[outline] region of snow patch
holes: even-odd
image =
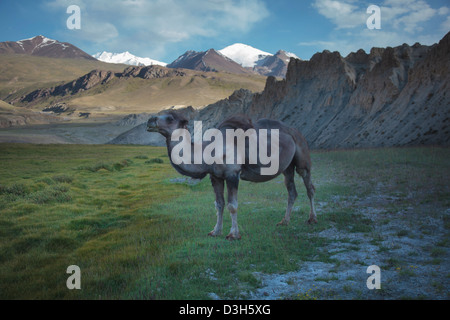
[[[104,51],[95,54],[92,56],[98,60],[109,63],[120,63],[129,65],[140,66],[158,65],[166,67],[167,63],[162,62],[149,58],[136,56],[127,51],[122,53],[113,53]]]
[[[289,52],[285,52],[286,56],[287,55],[290,59],[291,57],[296,59],[300,59],[298,56],[293,53]]]

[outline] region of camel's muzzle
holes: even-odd
[[[158,132],[157,119],[157,117],[153,117],[149,119],[147,125],[147,131],[150,132]]]

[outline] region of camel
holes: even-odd
[[[231,214],[232,225],[229,233],[225,238],[229,240],[241,239],[238,226],[237,218],[238,200],[237,200],[239,181],[242,180],[254,182],[265,182],[273,179],[281,174],[284,174],[284,182],[288,192],[288,199],[285,215],[277,225],[289,225],[293,205],[298,195],[296,189],[294,178],[296,172],[301,176],[305,185],[310,203],[310,212],[307,224],[317,223],[314,201],[315,188],[311,180],[311,163],[308,145],[303,136],[296,130],[276,120],[262,119],[253,124],[250,118],[245,115],[235,115],[226,119],[218,126],[218,130],[225,133],[225,129],[239,129],[246,130],[250,128],[259,129],[267,129],[267,132],[274,129],[279,129],[279,164],[278,171],[272,175],[261,175],[261,163],[253,164],[246,162],[242,164],[216,164],[207,164],[203,162],[201,164],[187,163],[175,164],[172,158],[172,151],[177,142],[172,140],[172,134],[177,129],[187,129],[188,121],[180,112],[172,110],[151,118],[147,122],[147,131],[159,133],[165,137],[169,156],[172,165],[180,174],[197,179],[202,179],[209,174],[215,196],[215,207],[217,211],[217,222],[214,228],[208,235],[214,237],[222,235],[223,221],[223,212],[225,207],[224,190],[226,181],[227,193],[227,208]],[[246,144],[246,159],[249,157],[248,149]]]

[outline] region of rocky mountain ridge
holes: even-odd
[[[69,116],[73,121],[79,121],[78,114],[91,118],[102,118],[108,122],[112,117],[123,116],[132,113],[138,114],[148,112],[153,113],[174,106],[181,108],[189,105],[199,108],[225,98],[241,87],[257,92],[261,91],[264,87],[265,77],[253,74],[245,74],[241,75],[224,72],[206,72],[184,69],[173,69],[156,65],[143,67],[129,66],[122,69],[100,69],[94,65],[95,69],[77,77],[73,80],[64,79],[57,82],[44,82],[40,85],[30,86],[29,90],[22,89],[16,93],[8,95],[3,100],[19,108],[33,109],[35,111],[53,112],[63,117]],[[65,105],[64,109],[59,107]]]
[[[274,77],[268,77],[264,91],[254,94],[247,90],[238,90],[228,98],[208,106],[198,111],[192,118],[204,121],[203,128],[214,127],[227,116],[238,113],[245,113],[254,119],[269,118],[281,120],[301,131],[312,149],[362,148],[392,146],[431,145],[450,145],[450,32],[438,44],[427,46],[418,44],[384,48],[374,48],[368,53],[360,50],[343,57],[337,52],[324,51],[316,54],[308,62],[291,58],[285,79],[279,81]],[[148,132],[140,132],[143,137]]]
[[[12,41],[0,42],[0,54],[23,54],[37,56],[44,56],[54,58],[80,58],[90,60],[94,60],[96,59],[70,43],[62,42],[45,37],[45,36],[40,35],[32,38],[16,41]]]
[[[182,68],[200,71],[218,71],[239,74],[257,74],[265,76],[285,77],[287,67],[290,57],[298,58],[294,54],[281,50],[274,54],[268,53],[250,46],[237,43],[229,46],[221,50],[210,49],[202,52],[188,51],[169,64],[148,58],[143,58],[135,56],[127,51],[122,53],[99,52],[91,56],[82,50],[72,44],[51,39],[40,35],[32,38],[16,41],[12,41],[0,42],[0,54],[21,54],[54,58],[81,58],[89,60],[97,60],[109,63],[121,63],[136,66],[145,66],[154,65],[167,66],[171,68]]]
[[[286,74],[289,61],[291,57],[297,58],[294,54],[281,50],[274,55],[252,48],[252,47],[240,44],[237,49],[231,46],[218,51],[212,49],[203,52],[189,51],[186,52],[171,63],[166,66],[170,68],[182,68],[203,71],[222,71],[240,74],[247,74],[254,73],[266,76],[271,76],[284,78]],[[236,49],[230,51],[226,49]]]
[[[367,147],[418,145],[427,144],[450,145],[450,32],[439,43],[432,46],[424,46],[417,43],[412,46],[405,44],[392,48],[374,48],[367,54],[362,49],[343,58],[338,52],[325,51],[314,55],[309,62],[291,58],[285,80],[277,81],[274,77],[269,77],[263,92],[252,96],[251,104],[248,100],[237,107],[231,107],[230,113],[240,111],[257,118],[265,117],[279,119],[303,132],[312,148],[325,149]],[[210,106],[201,111],[206,115],[208,110],[215,106]]]
[[[213,49],[210,49],[204,52],[188,51],[182,55],[173,62],[167,65],[168,68],[181,68],[207,72],[214,71],[222,71],[234,73],[239,74],[247,74],[251,72],[241,66],[236,62],[225,56],[219,52]]]
[[[263,51],[241,43],[236,43],[218,51],[219,52],[238,63],[243,67],[256,73],[265,76],[272,76],[284,78],[286,74],[288,64],[291,57],[299,59],[295,54],[280,50],[274,54]]]
[[[170,69],[155,65],[151,65],[153,66],[137,67],[130,66],[122,72],[116,72],[100,70],[94,70],[79,78],[65,84],[48,88],[38,89],[18,99],[11,101],[12,104],[21,103],[27,103],[30,105],[37,103],[41,100],[50,97],[73,95],[83,91],[89,90],[97,86],[106,84],[115,78],[132,78],[151,79],[177,76],[182,77],[186,75],[185,72],[175,69]]]
[[[298,59],[296,56],[283,50],[279,50],[276,54],[265,57],[257,62],[257,64],[253,67],[253,71],[259,74],[266,76],[271,76],[285,78],[289,62],[291,57]]]

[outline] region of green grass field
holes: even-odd
[[[380,182],[384,185],[387,194],[396,195],[399,200],[386,204],[393,211],[408,205],[407,193],[433,189],[416,198],[424,204],[431,203],[441,207],[450,207],[448,183],[450,148],[417,148],[322,152],[313,152],[313,179],[317,190],[316,199],[319,224],[312,226],[306,225],[309,208],[304,186],[296,179],[299,194],[290,226],[275,227],[284,215],[287,193],[281,176],[265,184],[240,183],[239,224],[243,240],[231,242],[222,237],[212,238],[206,235],[215,225],[214,195],[208,178],[196,185],[173,183],[171,179],[180,177],[170,165],[165,148],[135,146],[29,145],[0,143],[0,299],[208,299],[211,292],[223,298],[244,298],[262,284],[254,272],[279,273],[297,270],[300,261],[317,261],[337,263],[328,251],[320,250],[333,240],[319,235],[321,231],[334,227],[343,232],[371,233],[370,220],[359,214],[356,206],[345,206],[335,198],[363,197],[374,192]],[[77,264],[81,270],[81,290],[68,290],[66,268]],[[225,212],[224,236],[230,228],[230,217]],[[442,250],[448,250],[448,241],[440,243]],[[450,227],[447,217],[446,230]]]

